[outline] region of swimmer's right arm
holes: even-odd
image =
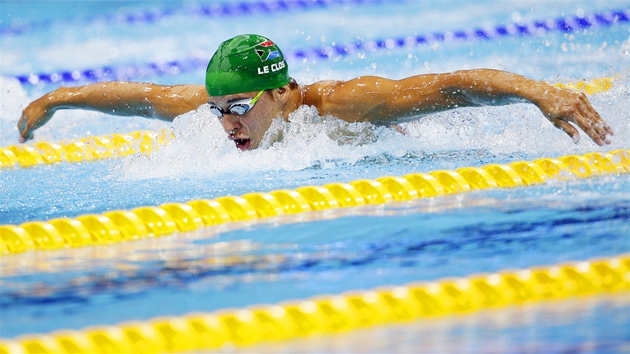
[[[64,109],[81,109],[97,111],[109,114],[123,116],[136,116],[171,121],[177,116],[196,109],[209,100],[204,85],[186,85],[166,86],[144,83],[122,82],[105,82],[70,88],[60,88],[45,95],[29,104],[24,110],[18,125],[20,136],[19,141],[24,142],[32,138],[34,131],[48,122],[57,110]]]

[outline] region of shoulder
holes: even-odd
[[[383,84],[389,83],[391,80],[375,76],[363,76],[347,80],[327,80],[319,81],[309,85],[302,85],[306,104],[319,106],[326,102],[332,102],[338,99],[345,100],[349,97],[352,97],[370,92],[377,92],[376,88]]]
[[[307,85],[301,85],[300,88],[303,93],[303,103],[310,106],[314,106],[320,108],[326,97],[330,95],[334,90],[343,81],[331,80],[327,80],[323,81],[319,81],[315,83]]]
[[[384,102],[389,99],[392,93],[390,88],[391,80],[373,76],[364,76],[345,81],[341,80],[331,80],[321,81],[308,85],[302,86],[302,91],[304,95],[303,103],[309,106],[315,107],[321,115],[331,115],[348,122],[369,121],[373,120],[373,115],[380,113],[379,107],[383,106]]]
[[[304,92],[308,94],[317,95],[324,95],[329,94],[333,90],[340,85],[344,83],[344,81],[338,80],[325,80],[323,81],[319,81],[309,85],[303,85],[302,87]]]
[[[393,80],[377,76],[361,76],[347,80],[325,80],[319,81],[309,85],[302,85],[307,90],[314,90],[319,92],[326,93],[330,90],[338,88],[349,87],[355,88],[356,87],[363,87],[367,86],[378,85],[382,83],[386,83],[393,82]]]

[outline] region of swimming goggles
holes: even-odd
[[[235,114],[241,116],[247,113],[254,105],[262,95],[264,92],[264,90],[258,93],[254,98],[250,99],[244,99],[236,101],[230,105],[228,109],[225,111],[221,108],[211,103],[209,109],[216,117],[222,118],[224,114]]]

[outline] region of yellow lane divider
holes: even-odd
[[[43,164],[49,164],[63,162],[84,162],[123,157],[135,153],[149,154],[156,149],[172,140],[173,136],[171,130],[162,130],[157,132],[143,131],[132,132],[127,134],[113,134],[105,136],[95,136],[58,143],[40,142],[29,145],[16,145],[0,148],[0,168],[25,167],[31,167]],[[597,94],[609,90],[613,85],[613,79],[605,77],[586,81],[581,81],[563,84],[559,83],[554,86],[572,89],[592,94]]]
[[[173,137],[169,129],[159,131],[138,131],[125,134],[112,134],[104,136],[92,136],[75,140],[63,141],[58,143],[38,142],[31,145],[26,144],[9,146],[4,148],[0,148],[0,168],[27,167],[64,162],[85,162],[122,157],[137,153],[141,153],[147,155],[171,141]]]
[[[518,270],[506,270],[490,274],[476,274],[461,278],[453,278],[366,290],[357,290],[335,295],[320,295],[308,299],[287,301],[278,304],[254,305],[240,309],[227,309],[209,313],[195,313],[170,317],[162,316],[143,321],[130,321],[112,325],[97,325],[77,330],[65,329],[46,334],[31,334],[0,341],[0,354],[69,353],[163,353],[221,349],[227,345],[245,346],[267,341],[286,340],[316,334],[331,334],[379,325],[400,323],[446,315],[470,313],[477,310],[542,301],[597,294],[628,292],[630,288],[630,254],[621,256]]]
[[[584,178],[606,174],[620,174],[630,172],[630,150],[615,150],[607,153],[594,152],[583,155],[573,155],[556,158],[543,158],[532,161],[521,161],[505,164],[491,164],[480,167],[464,167],[452,171],[442,170],[425,173],[415,173],[402,176],[387,176],[371,180],[358,180],[347,183],[333,183],[322,186],[305,186],[292,190],[285,189],[268,192],[249,193],[242,196],[225,196],[210,200],[195,200],[184,203],[169,203],[158,206],[144,206],[129,211],[120,210],[71,218],[60,218],[45,222],[39,221],[27,222],[20,225],[0,225],[0,254],[13,254],[36,250],[51,250],[63,248],[108,244],[195,230],[205,227],[231,222],[344,207],[354,207],[369,204],[382,204],[395,201],[404,201],[490,188],[523,186],[543,183],[549,179]]]
[[[589,81],[580,81],[563,84],[562,83],[554,84],[555,86],[570,89],[584,92],[588,94],[598,94],[607,91],[614,86],[613,79],[609,77],[605,77],[603,78],[599,78],[593,79]]]

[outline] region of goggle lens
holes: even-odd
[[[230,106],[229,111],[230,112],[237,115],[243,115],[253,107],[247,104],[232,104],[234,105]]]
[[[222,117],[223,116],[223,112],[222,109],[214,105],[210,105],[210,109],[211,113],[218,117]]]
[[[264,92],[264,90],[258,93],[254,98],[248,99],[240,100],[231,104],[229,108],[225,111],[221,108],[215,105],[210,105],[209,110],[210,108],[211,113],[220,118],[222,118],[224,114],[235,114],[241,116],[245,114],[252,109],[254,105],[262,95]]]

